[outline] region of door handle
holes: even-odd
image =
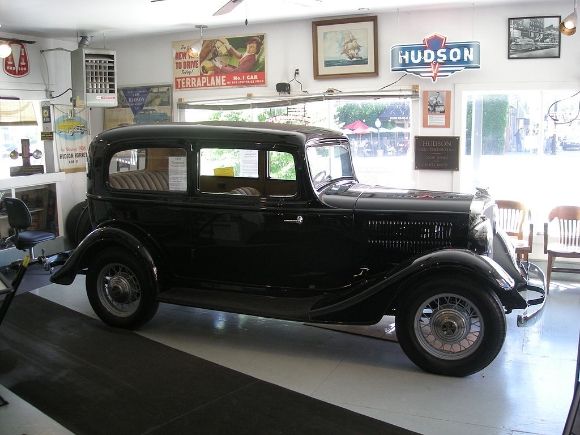
[[[296,219],[284,219],[284,223],[288,223],[299,224],[299,225],[303,223],[303,217],[301,216],[297,216]]]

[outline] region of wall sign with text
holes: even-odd
[[[173,42],[174,91],[184,90],[231,87],[264,86],[266,82],[265,63],[266,54],[265,49],[265,35],[260,33],[255,35],[210,39],[203,40],[199,52],[196,46],[199,42],[194,40]]]
[[[433,34],[423,39],[423,44],[399,45],[391,47],[391,71],[403,71],[424,78],[430,78],[434,82],[440,77],[445,77],[465,69],[480,69],[480,43],[475,41],[459,42],[447,42],[447,37],[437,34]]]
[[[415,169],[420,170],[442,170],[459,171],[459,148],[460,140],[459,136],[415,136]]]

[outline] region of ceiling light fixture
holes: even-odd
[[[0,58],[4,59],[5,58],[6,58],[11,54],[12,50],[11,46],[10,45],[7,41],[0,41]]]
[[[196,28],[200,30],[200,36],[198,40],[193,41],[190,47],[188,48],[187,53],[189,57],[193,58],[197,57],[198,59],[200,54],[203,42],[203,29],[207,29],[208,25],[195,25],[195,29]]]
[[[560,32],[565,35],[570,36],[575,34],[577,25],[577,13],[576,0],[574,2],[574,8],[573,12],[563,19],[559,27]]]

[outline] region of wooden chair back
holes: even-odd
[[[530,213],[526,206],[522,202],[511,200],[495,200],[498,207],[498,225],[510,236],[514,236],[521,240],[524,238],[524,224],[529,218]]]
[[[572,206],[558,206],[550,211],[548,221],[550,223],[557,219],[558,239],[559,243],[563,245],[580,247],[580,207]],[[548,229],[546,224],[545,232],[546,236],[548,233]]]

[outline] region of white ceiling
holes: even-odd
[[[405,11],[421,9],[453,7],[477,7],[498,4],[528,4],[532,2],[545,2],[545,0],[245,0],[230,13],[219,16],[212,16],[228,0],[164,0],[153,2],[149,0],[0,0],[0,33],[12,33],[61,39],[75,39],[79,35],[102,36],[112,39],[147,34],[178,32],[192,29],[195,25],[202,24],[212,28],[243,25],[246,19],[251,24],[299,19],[310,19],[363,14],[373,14],[396,10]]]

